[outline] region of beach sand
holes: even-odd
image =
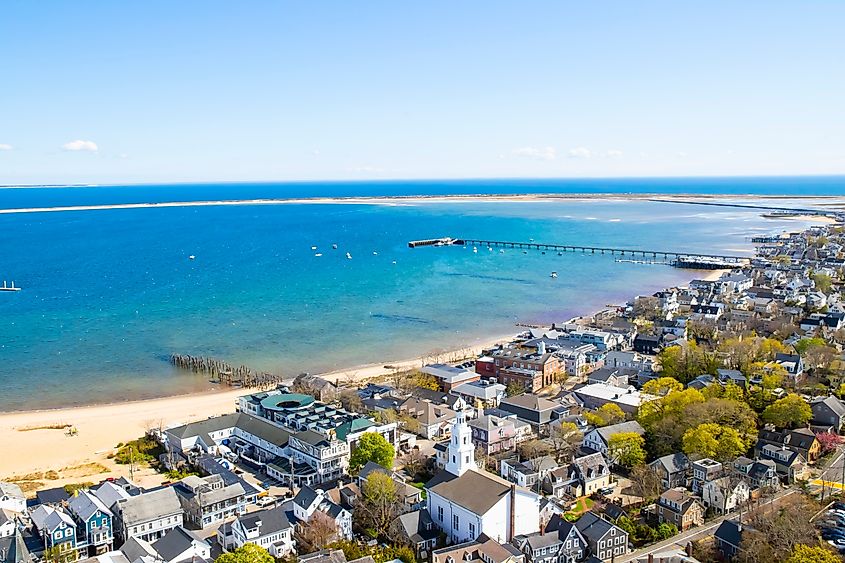
[[[0,457],[0,480],[27,478],[31,490],[87,481],[97,482],[107,477],[128,475],[128,467],[115,464],[109,457],[116,449],[117,444],[136,439],[152,428],[175,426],[235,411],[236,399],[250,391],[243,389],[226,389],[221,391],[129,402],[51,410],[27,411],[0,414],[0,444],[6,455]],[[401,371],[422,367],[424,358],[416,358],[355,367],[320,375],[344,386],[389,375],[397,369]],[[479,354],[481,350],[510,339],[512,334],[483,341],[454,352],[443,352],[442,360]],[[159,484],[165,477],[146,468],[135,475],[135,481],[144,487]],[[67,436],[64,425],[72,425],[79,432],[74,436]]]

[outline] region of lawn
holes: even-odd
[[[584,513],[590,510],[594,504],[594,501],[588,497],[579,497],[575,503],[574,508],[564,514],[564,518],[568,521],[575,521]]]

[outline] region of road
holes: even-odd
[[[845,467],[845,451],[839,453],[832,463],[825,468],[819,476],[819,478],[811,480],[809,484],[822,488],[837,489],[843,490],[843,478]]]
[[[679,548],[683,550],[689,542],[706,537],[714,533],[723,520],[736,518],[737,512],[719,517],[712,521],[706,523],[704,526],[693,528],[685,532],[680,533],[666,540],[653,544],[632,552],[624,556],[615,559],[615,563],[627,563],[636,561],[641,558],[646,558],[649,554],[654,553],[675,547]],[[767,501],[760,503],[760,506],[766,506],[777,502],[790,495],[797,493],[799,491],[792,489],[788,489],[778,493],[773,497]],[[747,516],[746,512],[743,517]]]

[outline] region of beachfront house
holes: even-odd
[[[39,505],[30,515],[35,528],[42,540],[44,550],[51,550],[56,553],[75,560],[76,556],[69,554],[77,551],[76,522],[62,509],[58,509],[48,505]]]
[[[184,511],[177,494],[173,487],[164,487],[126,498],[118,500],[113,507],[115,535],[124,541],[132,537],[136,537],[148,542],[154,541],[162,537],[172,529],[183,525],[184,517]]]
[[[174,485],[175,490],[184,511],[185,521],[194,526],[203,529],[222,521],[246,512],[245,490],[238,481],[227,485],[220,475],[210,475],[205,477],[189,476]]]
[[[77,547],[82,552],[87,550],[87,555],[94,556],[110,551],[114,542],[113,521],[112,513],[99,498],[89,491],[81,490],[70,500],[68,507],[70,514],[77,524]]]

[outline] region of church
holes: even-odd
[[[514,536],[538,532],[540,527],[540,497],[532,492],[512,484],[496,475],[479,469],[475,462],[471,431],[463,414],[458,414],[453,424],[445,469],[436,474],[426,485],[428,511],[433,521],[446,535],[451,543],[459,543],[476,540],[479,535],[484,534],[501,543],[509,542]]]

